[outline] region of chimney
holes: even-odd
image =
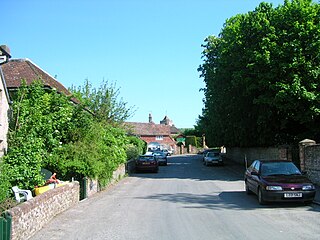
[[[152,116],[150,112],[149,114],[149,123],[153,123],[152,118]]]

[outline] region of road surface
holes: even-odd
[[[316,205],[306,206],[302,204],[272,204],[261,207],[254,195],[246,195],[244,191],[243,173],[229,163],[221,167],[207,167],[203,165],[200,157],[196,155],[185,155],[168,157],[168,166],[161,166],[158,173],[143,173],[135,174],[122,180],[107,190],[99,193],[54,218],[51,222],[30,239],[41,240],[63,240],[86,240],[90,239],[99,240],[144,240],[186,240],[221,239],[225,240],[256,239],[262,240],[293,239],[320,239],[320,207]]]

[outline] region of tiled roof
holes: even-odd
[[[63,85],[28,59],[11,59],[9,62],[1,66],[6,83],[8,89],[13,89],[18,88],[21,84],[21,80],[24,79],[29,86],[34,80],[42,80],[45,87],[51,88],[55,88],[59,93],[62,93],[69,97],[71,94]]]
[[[171,135],[172,134],[177,134],[182,132],[178,129],[178,128],[174,126],[170,126]]]
[[[132,122],[126,122],[125,125],[128,126],[129,130],[130,131],[137,135],[144,136],[158,136],[160,135],[165,136],[169,136],[171,132],[170,130],[170,126],[165,125],[161,124],[148,123]]]

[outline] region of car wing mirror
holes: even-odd
[[[254,171],[253,172],[252,170],[251,175],[255,176],[259,176],[259,173],[258,173]]]

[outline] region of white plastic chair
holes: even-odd
[[[20,189],[16,186],[15,186],[13,187],[12,188],[13,193],[14,191],[15,198],[18,203],[25,201],[27,201],[33,198],[31,191],[29,190]]]

